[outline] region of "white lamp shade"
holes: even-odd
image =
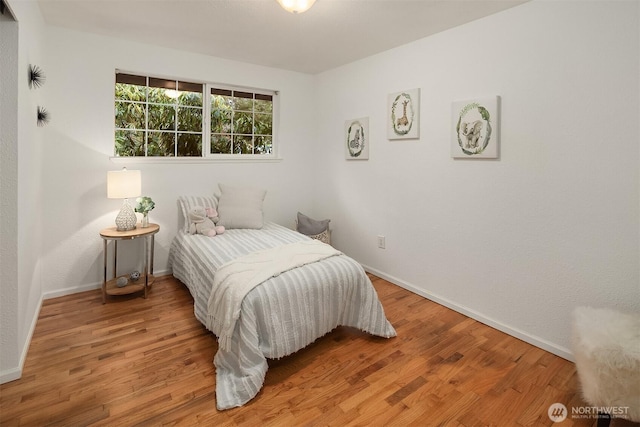
[[[277,0],[280,5],[286,10],[292,13],[301,13],[306,11],[312,7],[316,0]]]
[[[141,195],[141,174],[140,170],[128,170],[124,168],[120,171],[108,171],[107,180],[107,197],[116,199],[119,198],[121,199],[137,197]]]

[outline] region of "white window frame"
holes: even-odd
[[[206,98],[205,115],[207,134],[203,140],[203,150],[206,145],[205,157],[218,160],[246,160],[251,159],[258,160],[262,159],[269,160],[278,159],[278,148],[279,144],[276,143],[277,137],[279,117],[279,93],[278,91],[215,83],[205,83]],[[235,91],[239,91],[272,96],[272,101],[273,105],[272,112],[272,150],[270,154],[232,154],[210,153],[211,149],[211,89],[218,89]]]
[[[202,149],[201,156],[115,156],[115,140],[113,145],[114,153],[110,159],[116,163],[196,163],[216,161],[229,162],[270,162],[283,160],[279,157],[279,142],[278,138],[280,102],[279,91],[258,88],[200,81],[196,79],[170,77],[154,74],[128,71],[116,69],[115,73],[122,73],[145,77],[148,86],[149,78],[155,78],[201,84],[203,85],[203,94]],[[210,153],[211,149],[211,88],[247,92],[255,94],[270,95],[272,99],[272,151],[268,154],[232,154]],[[148,126],[148,114],[145,118],[145,126]],[[114,103],[117,101],[114,91]],[[114,88],[115,86],[115,74],[114,75]],[[176,110],[176,120],[178,119]],[[114,133],[116,128],[114,123]]]

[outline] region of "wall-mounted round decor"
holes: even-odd
[[[49,113],[44,107],[38,106],[37,109],[37,127],[41,127],[49,123],[50,119],[50,115]]]
[[[37,88],[41,87],[44,83],[46,79],[42,69],[35,65],[29,65],[29,78],[28,82],[29,84],[29,88]]]

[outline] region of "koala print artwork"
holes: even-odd
[[[498,105],[499,97],[486,99],[457,102],[453,104],[453,120],[454,131],[451,144],[452,158],[498,158]]]

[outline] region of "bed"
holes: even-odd
[[[288,228],[272,223],[264,223],[261,228],[234,228],[226,230],[224,234],[213,237],[189,234],[185,227],[181,228],[172,242],[170,253],[170,263],[174,276],[187,286],[194,300],[194,311],[197,319],[218,336],[218,350],[214,358],[216,370],[216,405],[219,410],[242,406],[256,396],[262,387],[268,367],[267,360],[281,358],[300,350],[340,325],[354,327],[371,334],[387,338],[395,336],[396,332],[387,319],[374,288],[362,267],[353,259],[339,252],[277,274],[249,290],[239,305],[239,317],[233,322],[232,332],[224,342],[211,323],[211,296],[215,278],[234,260],[244,260],[258,253],[271,252],[273,248],[294,247],[299,243],[306,245],[310,238]],[[183,210],[196,203],[203,205],[217,203],[216,199],[191,198],[188,203],[181,202]]]

